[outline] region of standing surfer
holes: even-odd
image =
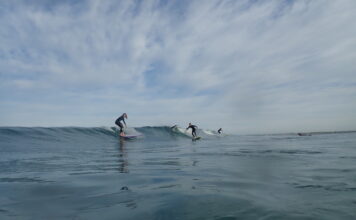
[[[196,136],[196,129],[199,128],[195,125],[192,125],[190,122],[189,125],[186,129],[187,131],[190,127],[192,130],[192,135],[194,139]]]
[[[115,124],[119,126],[120,128],[120,136],[124,136],[125,134],[123,130],[123,124],[121,122],[122,120],[125,125],[127,128],[127,126],[124,119],[126,118],[127,120],[127,115],[128,114],[124,113],[117,119],[116,118]]]

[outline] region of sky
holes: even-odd
[[[356,0],[224,0],[220,1],[180,0],[143,1],[93,0],[54,1],[44,0],[2,0],[0,7],[0,126],[114,126],[114,120],[124,112],[128,114],[127,124],[132,127],[143,126],[179,125],[185,128],[190,121],[201,128],[216,130],[221,127],[226,131],[239,134],[351,130],[356,130]]]

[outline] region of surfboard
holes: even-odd
[[[134,139],[138,137],[139,136],[133,135],[120,135],[121,138],[131,140],[129,139]]]
[[[196,137],[192,138],[193,141],[200,140],[202,138],[200,137]]]

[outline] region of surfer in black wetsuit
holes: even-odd
[[[219,134],[221,134],[222,130],[222,128],[219,128],[218,131]]]
[[[195,125],[192,125],[190,122],[189,125],[186,129],[187,131],[190,127],[192,130],[192,135],[195,139],[196,135],[196,129],[199,128]]]
[[[115,124],[119,126],[120,128],[120,135],[124,135],[123,128],[123,124],[121,122],[122,120],[125,125],[127,128],[127,126],[124,119],[126,118],[127,120],[127,115],[128,114],[124,113],[117,119],[116,118]]]

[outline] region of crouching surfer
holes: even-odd
[[[219,133],[217,134],[221,134],[222,132],[222,128],[219,128],[217,132]]]
[[[193,138],[196,138],[197,137],[196,133],[196,129],[199,128],[195,125],[192,125],[190,122],[189,125],[186,129],[187,131],[190,127],[192,130],[192,134]]]
[[[115,124],[119,126],[120,128],[120,136],[124,136],[125,134],[123,130],[123,123],[122,125],[121,120],[125,125],[126,128],[127,126],[124,119],[126,118],[127,120],[127,114],[125,113],[123,113],[120,117],[116,119]]]

